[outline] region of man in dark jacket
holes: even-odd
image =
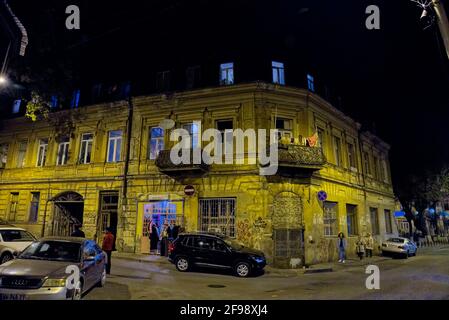
[[[107,274],[110,274],[111,270],[112,260],[112,253],[114,245],[114,236],[112,233],[110,228],[107,228],[103,240],[102,246],[102,250],[106,252],[107,256],[107,261],[106,270]]]
[[[71,235],[71,237],[74,237],[85,238],[85,234],[81,229],[82,226],[80,225],[76,225],[75,228],[74,232]]]

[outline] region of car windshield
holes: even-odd
[[[404,243],[405,241],[404,239],[394,238],[389,238],[391,239],[387,240],[387,242],[398,243]]]
[[[26,231],[20,230],[0,230],[0,232],[3,242],[32,242],[36,240],[33,235],[32,235]]]
[[[27,248],[17,257],[20,259],[45,260],[53,261],[74,262],[80,262],[81,243],[77,243],[60,241],[42,241],[40,242],[34,242]]]
[[[237,250],[243,248],[244,246],[243,244],[234,239],[228,238],[223,238],[223,241],[232,248]]]

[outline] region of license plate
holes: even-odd
[[[7,301],[21,301],[26,300],[26,295],[22,294],[0,294],[0,300]]]

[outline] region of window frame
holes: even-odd
[[[350,169],[358,170],[357,169],[357,161],[355,145],[353,143],[349,142],[347,143],[348,155],[348,165]]]
[[[285,67],[284,63],[276,61],[272,61],[272,82],[275,84],[284,85],[286,84],[285,77]]]
[[[39,138],[37,158],[36,167],[44,167],[46,163],[47,157],[48,152],[49,140],[48,138],[41,138],[40,140]]]
[[[30,223],[37,223],[39,219],[40,199],[40,192],[31,192],[31,196],[29,212],[28,221]],[[35,215],[34,217],[32,216],[33,212],[33,208],[36,208]],[[38,200],[34,201],[35,200],[34,196],[37,195],[37,199]]]
[[[90,164],[92,161],[93,148],[94,134],[90,133],[82,133],[81,136],[80,147],[80,151],[78,159],[78,163],[83,165]],[[86,136],[89,136],[90,134],[91,138],[87,139],[83,138]],[[84,154],[83,152],[83,148],[85,148]],[[90,152],[88,152],[89,150],[89,145],[90,147]],[[87,161],[87,158],[89,158],[89,161]]]
[[[385,228],[387,234],[393,234],[393,228],[392,215],[392,211],[388,209],[384,209],[385,225],[386,230]]]
[[[346,204],[347,223],[348,231],[348,236],[357,236],[359,235],[358,216],[358,206],[356,205],[350,204]],[[355,211],[351,212],[350,208],[355,209],[353,210]],[[350,219],[351,221],[350,225],[349,223]],[[350,228],[351,225],[351,230]]]
[[[122,158],[123,136],[123,130],[112,130],[108,132],[108,142],[106,158],[106,162],[109,163],[116,163],[120,162]],[[111,141],[113,144],[113,152],[112,156],[113,158],[112,160],[110,159],[111,153],[110,155],[111,149]],[[120,134],[117,136],[111,137],[113,133]]]
[[[232,85],[236,82],[235,81],[234,62],[227,62],[229,63],[224,63],[220,64],[220,85],[224,86],[228,85]]]
[[[371,225],[372,235],[380,235],[379,213],[379,209],[377,208],[371,207],[369,208],[370,214],[370,219]],[[373,219],[373,215],[374,217],[376,219]]]
[[[342,146],[340,137],[334,135],[333,138],[334,151],[334,155],[335,165],[339,167],[341,167],[343,166],[342,155],[342,150],[341,146]]]
[[[26,159],[28,148],[28,140],[21,140],[18,142],[16,164],[17,168],[24,168],[26,164]],[[25,146],[24,150],[21,148],[24,144]],[[21,155],[23,155],[23,157],[21,160]]]
[[[337,236],[339,231],[338,206],[338,202],[326,201],[324,202],[323,203],[323,231],[325,237],[335,237]],[[326,205],[330,205],[333,204],[330,208],[326,208]],[[326,211],[326,209],[329,209],[329,211]],[[331,216],[327,215],[331,214]]]
[[[8,208],[8,214],[7,221],[14,222],[18,221],[17,220],[17,216],[20,197],[20,193],[18,192],[10,192],[10,198]],[[11,213],[15,214],[14,215],[13,219],[11,219]],[[10,210],[14,207],[14,211]]]
[[[64,136],[64,141],[58,143],[58,147],[56,161],[56,166],[63,166],[67,165],[69,159],[70,139],[71,138],[65,137]],[[61,156],[61,148],[63,148],[62,159]]]
[[[149,132],[148,136],[149,136],[147,148],[148,148],[147,153],[147,159],[153,161],[155,161],[159,155],[159,153],[165,149],[165,129],[159,126],[155,126],[153,127],[149,127]],[[153,130],[157,130],[155,129],[159,129],[163,132],[161,136],[153,137]],[[153,154],[153,152],[152,143],[154,141],[156,141],[155,149],[156,147],[155,154]]]

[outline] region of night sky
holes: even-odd
[[[226,62],[238,57],[256,60],[259,56],[271,56],[289,61],[291,68],[286,70],[287,82],[293,70],[312,71],[318,80],[327,85],[342,100],[338,107],[362,124],[366,130],[373,131],[392,146],[391,156],[393,177],[397,194],[407,185],[412,174],[422,175],[429,171],[437,170],[449,161],[449,94],[449,61],[444,55],[435,28],[423,31],[419,23],[420,10],[408,0],[339,0],[283,1],[245,0],[151,1],[131,0],[120,2],[99,0],[79,1],[47,0],[36,1],[22,0],[10,0],[11,5],[28,30],[31,41],[25,62],[33,68],[56,65],[64,65],[73,72],[74,80],[83,83],[109,79],[141,81],[158,68],[164,69],[172,64],[202,63],[213,57]],[[81,11],[81,31],[67,31],[64,26],[66,16],[64,12],[67,4],[79,4]],[[367,30],[365,8],[373,3],[381,8],[381,30]],[[4,50],[6,43],[4,35],[0,35],[0,50]]]

